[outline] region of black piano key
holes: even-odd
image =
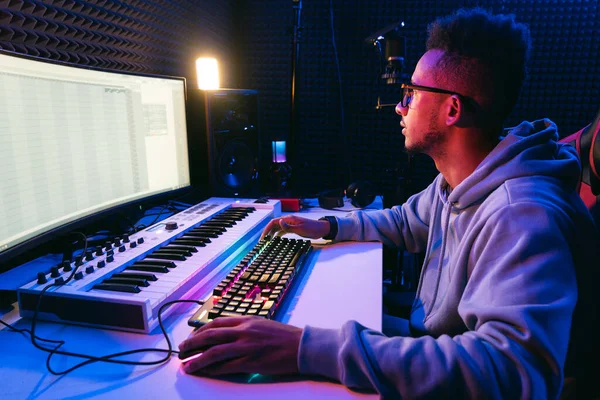
[[[231,212],[248,213],[248,214],[255,211],[256,209],[253,207],[233,207],[228,209],[227,208],[226,212]]]
[[[206,243],[210,243],[211,242],[211,238],[216,238],[221,234],[219,233],[212,234],[196,233],[191,233],[189,232],[179,238],[184,238],[188,239],[201,241]]]
[[[146,257],[150,258],[166,260],[185,261],[186,257],[182,255],[174,253],[159,253],[155,252],[150,254]]]
[[[166,246],[162,248],[164,248],[181,250],[185,250],[192,253],[197,252],[197,250],[195,246],[177,245],[169,244]]]
[[[228,220],[224,219],[210,219],[212,220],[206,222],[212,223],[207,225],[209,226],[215,226],[228,227],[232,227],[236,224],[235,221]],[[215,225],[210,225],[213,224]]]
[[[202,226],[209,227],[221,227],[219,228],[226,227],[230,227],[234,225],[225,222],[219,221],[214,221],[208,220],[203,223]]]
[[[210,221],[211,220],[207,220],[207,221],[205,221],[199,225],[194,227],[191,231],[203,230],[204,231],[209,231],[217,233],[221,232],[225,229],[222,227],[205,225],[206,222]]]
[[[208,220],[213,221],[220,221],[235,222],[240,219],[234,215],[227,215],[221,214],[215,216]]]
[[[212,238],[213,239],[219,237],[221,233],[209,234],[211,233],[191,233],[189,232],[180,238],[184,238],[188,239],[201,241],[205,243],[210,243]]]
[[[190,236],[202,238],[209,238],[207,239],[214,238],[218,238],[219,236],[222,232],[198,230],[191,230],[186,233],[187,236]]]
[[[115,277],[111,277],[103,281],[103,283],[108,284],[122,284],[136,286],[147,287],[150,285],[148,281],[144,279],[124,278]]]
[[[206,222],[199,226],[189,231],[190,232],[207,232],[219,234],[225,231],[225,227],[219,226],[204,225],[207,221]]]
[[[157,277],[153,274],[149,273],[130,273],[120,272],[122,273],[117,273],[112,275],[112,277],[128,278],[139,279],[144,279],[148,281],[156,281]]]
[[[232,214],[226,214],[228,215],[223,214],[213,218],[212,220],[217,219],[223,219],[231,221],[240,221],[244,219],[244,216],[240,215]]]
[[[187,232],[202,231],[206,231],[215,233],[219,233],[223,231],[223,227],[209,226],[205,226],[203,221],[203,223],[194,227],[189,231]]]
[[[221,214],[235,214],[239,213],[246,214],[250,213],[244,208],[238,207],[232,207],[234,208],[229,208],[223,211]]]
[[[171,248],[167,247],[169,246],[165,246],[155,251],[151,254],[178,254],[187,257],[191,257],[192,255],[193,254],[189,251],[187,250],[183,250]]]
[[[235,212],[231,210],[233,209],[227,209],[214,216],[214,217],[218,217],[220,218],[227,217],[236,216],[246,213],[244,212]]]
[[[205,247],[207,242],[201,239],[187,238],[178,238],[180,239],[176,239],[170,243],[172,243],[178,245],[182,245],[200,247]]]
[[[135,264],[127,268],[124,270],[139,271],[158,273],[167,273],[170,271],[168,267],[163,266],[139,265]]]
[[[144,259],[133,264],[134,265],[143,265],[160,266],[164,266],[170,268],[175,268],[176,264],[175,263],[171,261],[151,260]]]
[[[94,285],[93,288],[94,289],[112,291],[121,292],[136,293],[140,293],[141,289],[138,286],[132,285],[113,283],[99,283],[101,284]]]

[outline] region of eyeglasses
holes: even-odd
[[[402,84],[401,87],[403,90],[403,94],[401,102],[402,107],[407,108],[414,96],[415,90],[426,91],[436,93],[455,95],[462,99],[467,104],[469,104],[476,110],[480,109],[478,103],[473,99],[467,96],[462,95],[456,92],[451,91],[443,89],[430,87],[426,86],[407,84]]]

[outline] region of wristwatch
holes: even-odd
[[[338,232],[338,226],[337,219],[333,216],[325,216],[318,219],[321,220],[325,220],[329,222],[330,226],[330,230],[324,237],[323,235],[323,239],[330,240],[334,240]]]

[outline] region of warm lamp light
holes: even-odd
[[[199,89],[207,90],[219,88],[219,81],[218,64],[216,58],[198,58],[196,61],[197,78],[198,84]]]

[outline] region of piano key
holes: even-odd
[[[138,293],[141,291],[139,287],[134,285],[123,284],[113,283],[101,283],[93,286],[93,289],[110,291],[123,292],[134,293]]]
[[[169,244],[165,246],[162,248],[181,250],[185,250],[189,252],[194,253],[198,251],[196,247],[195,246],[177,245],[171,244]]]
[[[174,268],[177,266],[174,262],[170,261],[154,260],[143,259],[143,260],[137,262],[132,265],[136,266],[134,265],[155,266],[164,266],[170,268]]]
[[[226,227],[229,228],[233,226],[233,224],[221,221],[212,221],[208,220],[210,221],[205,221],[202,226],[207,227],[213,227],[222,228]]]
[[[235,221],[222,220],[218,220],[212,219],[204,223],[205,226],[209,226],[210,227],[214,226],[219,227],[225,227],[230,228],[234,226],[235,225]]]
[[[228,217],[226,216],[222,217],[218,216],[210,219],[210,221],[217,222],[225,222],[233,224],[231,225],[236,225],[237,223],[237,218],[233,217]]]
[[[187,257],[191,257],[192,255],[191,251],[170,248],[166,246],[154,251],[152,254],[176,254],[181,255]]]
[[[189,231],[183,236],[181,237],[188,237],[202,239],[206,239],[210,240],[212,238],[218,238],[222,232],[206,231]]]
[[[197,227],[196,227],[189,231],[189,232],[198,233],[203,233],[203,232],[219,234],[225,232],[226,228],[219,226],[209,226],[203,224]]]
[[[123,284],[128,285],[145,287],[149,286],[149,285],[148,281],[143,279],[127,278],[112,277],[103,281],[104,284]]]
[[[165,266],[145,265],[137,265],[135,264],[131,266],[124,269],[126,270],[139,271],[141,271],[159,273],[166,273],[171,272],[169,268]]]
[[[206,247],[206,243],[210,243],[203,239],[184,238],[180,238],[170,242],[178,245],[182,245],[200,247]]]
[[[167,260],[184,261],[186,260],[186,257],[182,255],[173,253],[162,253],[154,254],[156,253],[152,253],[147,256],[148,258],[159,259]]]
[[[112,275],[112,277],[129,278],[140,279],[144,279],[148,281],[156,281],[157,279],[156,275],[148,273],[132,273],[120,272],[122,273],[117,273]],[[168,273],[168,268],[167,271]]]
[[[237,214],[231,214],[225,215],[221,214],[221,215],[214,217],[210,220],[222,220],[233,221],[235,222],[240,221],[244,219],[244,216]]]

